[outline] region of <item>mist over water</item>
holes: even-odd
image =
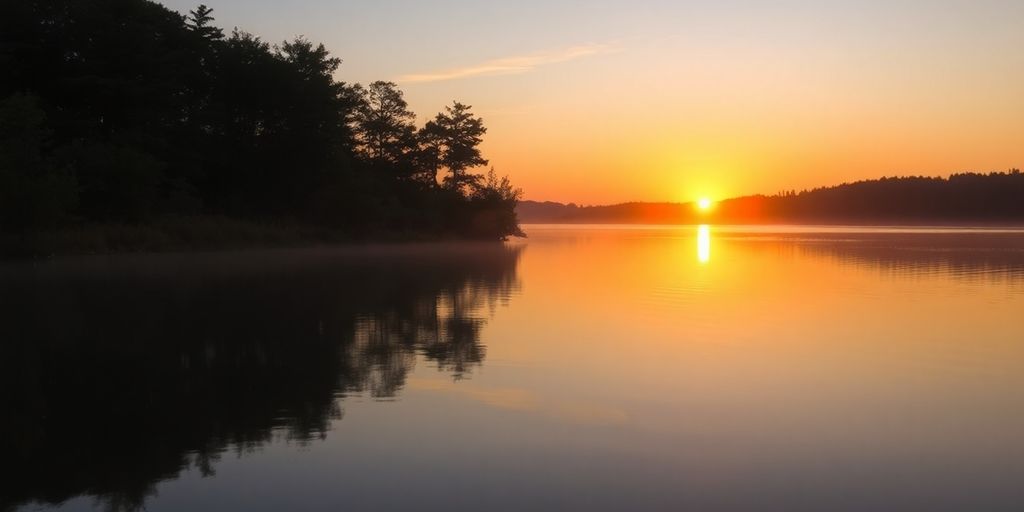
[[[0,509],[144,510],[467,510],[1015,510],[1024,499],[1024,304],[1024,232],[1012,230],[682,226],[525,226],[530,238],[506,244],[424,244],[312,250],[80,258],[0,266],[0,372],[3,380],[0,431],[13,470],[0,487]]]

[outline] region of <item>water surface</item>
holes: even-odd
[[[1024,232],[1013,230],[785,227],[526,226],[530,239],[506,244],[438,244],[212,254],[98,257],[0,265],[0,368],[4,409],[0,429],[11,470],[0,487],[0,510],[150,510],[1019,510],[1024,494]]]

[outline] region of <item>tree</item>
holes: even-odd
[[[291,41],[284,41],[277,50],[278,55],[291,64],[304,80],[318,82],[324,85],[329,85],[333,83],[333,74],[341,64],[341,58],[332,57],[323,44],[315,45],[301,36]]]
[[[466,170],[485,163],[477,148],[485,131],[466,106],[457,103],[417,132],[407,101],[394,83],[381,81],[362,87],[334,79],[341,62],[322,45],[300,38],[273,45],[237,29],[228,34],[214,24],[213,9],[201,4],[184,16],[149,0],[48,0],[44,2],[13,2],[0,20],[0,101],[15,96],[0,107],[3,136],[0,146],[0,230],[39,229],[77,222],[150,222],[166,215],[213,214],[260,221],[282,219],[372,235],[384,231],[450,234],[462,232],[476,200],[470,197],[481,179]],[[444,190],[437,186],[440,171],[447,170]]]
[[[493,168],[474,184],[470,199],[473,206],[473,214],[470,220],[470,234],[474,236],[487,237],[491,233],[502,233],[502,235],[525,236],[519,227],[516,211],[516,207],[522,195],[522,190],[513,186],[507,176],[498,178]]]
[[[190,29],[197,33],[203,38],[207,40],[219,40],[223,38],[223,30],[210,24],[214,19],[211,15],[214,10],[201,3],[196,9],[189,12],[186,24]]]
[[[466,193],[478,185],[482,177],[466,172],[471,168],[487,165],[488,161],[482,157],[479,146],[486,131],[481,118],[474,117],[469,106],[456,101],[424,126],[419,134],[427,157],[428,167],[432,172],[435,183],[441,168],[447,169],[448,173],[443,180],[444,187]]]
[[[513,207],[518,203],[523,193],[522,189],[514,187],[511,183],[510,179],[506,176],[498,178],[493,166],[485,177],[484,175],[474,190],[471,198],[480,200],[511,203]]]
[[[414,126],[415,114],[409,110],[401,91],[394,82],[376,81],[361,91],[362,100],[355,110],[354,120],[359,154],[374,166],[389,166],[401,175],[412,174],[412,160],[416,146],[415,130]]]

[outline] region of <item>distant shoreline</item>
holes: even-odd
[[[1024,226],[1024,174],[1016,168],[1006,172],[952,174],[947,178],[918,176],[888,177],[802,191],[787,191],[772,195],[756,195],[724,199],[716,202],[706,199],[688,203],[652,202],[636,202],[591,206],[553,202],[520,201],[516,210],[520,223],[574,223],[671,224],[729,224],[762,225],[767,224],[886,225]]]

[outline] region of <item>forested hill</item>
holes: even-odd
[[[487,128],[468,105],[456,102],[421,124],[394,83],[381,81],[363,86],[338,80],[341,62],[322,45],[301,38],[271,43],[238,29],[228,33],[215,25],[213,10],[201,5],[185,16],[148,0],[51,0],[6,2],[0,28],[0,235],[24,236],[43,231],[109,224],[144,225],[168,218],[211,218],[322,227],[351,234],[408,233],[497,239],[519,232],[513,210],[519,193],[505,180],[480,172],[489,164],[478,149]]]
[[[927,177],[899,177],[862,181],[798,192],[786,192],[771,196],[748,196],[721,201],[708,211],[702,213],[691,203],[628,203],[606,206],[585,206],[548,202],[522,201],[518,207],[519,219],[525,223],[622,223],[681,224],[714,222],[725,223],[821,223],[898,224],[1024,224],[1024,174],[1015,169],[1008,172],[955,174],[947,178]]]

